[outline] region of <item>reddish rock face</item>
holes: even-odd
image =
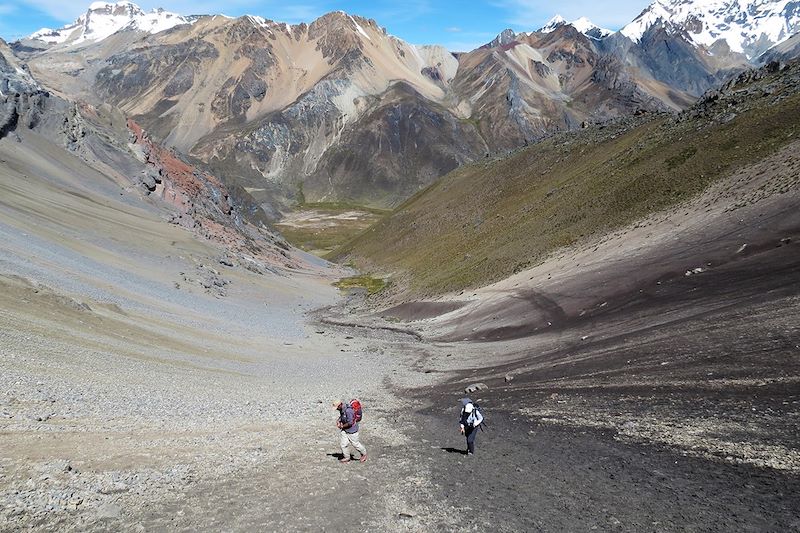
[[[147,159],[147,163],[155,169],[161,178],[161,183],[157,184],[155,192],[161,199],[178,209],[180,213],[192,219],[196,213],[196,202],[210,203],[209,207],[213,207],[226,215],[230,215],[230,206],[227,201],[228,195],[224,187],[213,176],[203,173],[180,159],[169,150],[156,143],[152,142],[144,130],[133,120],[128,120],[128,127],[134,135],[136,144],[143,146]],[[218,190],[218,194],[208,194],[208,187],[212,187]]]
[[[127,125],[134,138],[134,143],[141,146],[146,157],[146,162],[158,176],[154,194],[176,210],[171,222],[189,229],[205,239],[218,243],[234,254],[245,254],[266,264],[290,268],[300,268],[298,261],[287,253],[288,246],[278,237],[237,218],[232,207],[233,203],[226,187],[214,176],[182,160],[171,150],[151,140],[146,131],[135,120],[129,119]]]

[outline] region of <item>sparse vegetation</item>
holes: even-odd
[[[337,251],[332,257],[375,269],[400,267],[412,275],[409,290],[419,297],[478,286],[502,279],[528,265],[533,266],[557,249],[622,226],[696,196],[714,182],[773,153],[800,134],[800,96],[794,88],[773,87],[768,91],[758,88],[775,80],[766,78],[754,85],[736,86],[737,92],[727,102],[724,95],[678,117],[670,115],[652,116],[557,136],[496,162],[481,162],[458,169],[407,201],[392,214]]]
[[[388,211],[345,203],[307,203],[297,208],[293,215],[276,226],[288,241],[299,248],[323,257],[338,247],[349,241],[390,212]]]

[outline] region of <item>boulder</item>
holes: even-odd
[[[484,383],[475,383],[468,386],[464,389],[465,393],[468,394],[475,392],[481,391],[488,390],[488,386]]]
[[[140,183],[147,191],[151,192],[155,191],[157,183],[154,175],[149,172],[144,172],[140,178]]]

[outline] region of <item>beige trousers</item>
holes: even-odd
[[[353,433],[348,433],[341,429],[340,436],[340,444],[344,457],[346,458],[350,457],[348,450],[349,445],[352,445],[362,456],[367,455],[367,451],[364,445],[360,443],[359,436],[359,432]]]

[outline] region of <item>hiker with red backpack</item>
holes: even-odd
[[[351,461],[351,456],[348,449],[351,444],[360,454],[360,462],[367,461],[367,452],[365,446],[360,443],[359,432],[359,423],[362,419],[363,413],[361,405],[357,399],[353,399],[348,404],[338,399],[332,403],[333,407],[339,411],[339,417],[337,423],[337,428],[341,429],[340,436],[340,444],[343,456],[339,461],[342,463],[347,463]]]
[[[460,426],[460,432],[466,437],[467,447],[467,455],[472,456],[475,452],[475,440],[477,436],[478,427],[485,421],[478,405],[469,398],[463,398],[461,401],[462,407],[459,420]]]

